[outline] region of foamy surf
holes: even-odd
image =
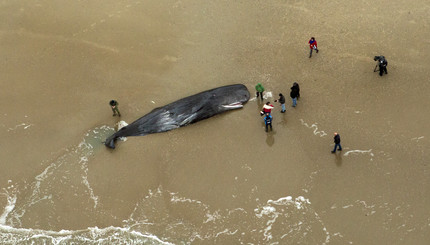
[[[228,209],[218,209],[202,201],[183,196],[179,193],[175,193],[164,190],[161,186],[157,189],[150,191],[142,200],[137,203],[133,212],[128,220],[124,221],[128,226],[141,230],[163,230],[163,237],[175,237],[174,241],[167,239],[169,242],[185,244],[202,243],[211,243],[228,244],[224,241],[234,241],[238,244],[284,244],[301,243],[327,244],[332,241],[347,243],[339,232],[332,233],[326,228],[322,219],[313,208],[310,200],[302,196],[294,197],[288,196],[262,203],[256,198],[257,206],[252,209],[248,209],[241,207],[236,207]],[[180,217],[170,216],[169,210],[185,210],[192,213],[194,219],[184,222]],[[165,229],[166,224],[170,229]],[[168,204],[164,200],[169,200]]]
[[[314,123],[310,125],[307,123],[302,119],[300,119],[302,125],[306,126],[307,128],[314,129],[313,134],[317,136],[322,137],[326,136],[327,134],[326,132],[322,130],[318,130],[318,126],[317,123]]]
[[[94,192],[88,180],[88,162],[90,157],[96,149],[102,148],[102,139],[114,130],[111,127],[103,126],[88,131],[84,136],[82,141],[78,145],[63,150],[65,153],[52,160],[47,161],[49,164],[43,171],[34,178],[33,182],[25,185],[22,189],[27,189],[30,195],[22,195],[25,199],[15,200],[20,188],[16,186],[4,191],[3,195],[7,196],[8,203],[1,217],[0,223],[4,225],[8,225],[15,227],[22,225],[21,219],[29,212],[37,210],[38,206],[42,205],[46,206],[48,211],[53,210],[62,205],[62,197],[73,195],[73,193],[86,193],[93,204],[89,209],[96,209],[98,202],[98,197]],[[76,176],[80,176],[81,180],[80,183],[76,181]],[[60,186],[64,186],[64,188],[57,188]],[[60,194],[57,190],[61,190]]]
[[[98,197],[94,192],[88,180],[88,165],[89,159],[96,149],[102,148],[102,141],[107,135],[112,133],[113,129],[107,126],[101,126],[88,131],[78,145],[64,150],[64,154],[55,159],[39,174],[35,177],[33,182],[26,188],[30,190],[30,194],[23,200],[16,200],[20,189],[9,180],[10,187],[4,188],[0,195],[5,196],[7,203],[0,217],[0,240],[2,244],[131,244],[173,244],[164,241],[156,236],[148,233],[138,231],[126,226],[122,227],[109,226],[104,228],[92,227],[80,230],[65,230],[57,231],[27,228],[22,228],[22,222],[21,221],[27,212],[32,212],[34,207],[43,203],[47,210],[56,208],[59,204],[54,199],[53,195],[65,195],[53,191],[51,186],[68,185],[71,179],[77,176],[82,176],[81,187],[75,186],[77,193],[87,193],[89,199],[94,204],[89,209],[95,211],[98,205]],[[120,126],[126,126],[125,122]]]
[[[0,193],[0,195],[4,195],[6,197],[7,201],[7,205],[6,205],[2,214],[0,217],[0,225],[5,225],[6,223],[6,219],[10,212],[14,209],[17,197],[15,192],[14,194],[14,187],[13,185],[7,188],[8,189],[3,188],[4,193]]]
[[[55,244],[53,245],[62,244],[145,244],[170,245],[173,243],[166,242],[154,235],[141,233],[142,232],[135,231],[129,228],[109,226],[105,228],[91,227],[81,230],[67,230],[55,231],[35,229],[19,228],[14,228],[10,226],[0,225],[0,241],[4,244]]]
[[[350,154],[354,155],[361,154],[368,155],[370,156],[370,160],[373,160],[374,154],[372,153],[372,149],[368,149],[370,150],[354,150],[346,151],[348,152],[344,153],[344,156],[349,156]]]

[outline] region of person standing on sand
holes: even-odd
[[[387,68],[388,63],[387,60],[384,58],[386,57],[382,58],[379,62],[379,72],[380,70],[379,75],[382,76],[383,76],[384,71],[386,75],[387,73],[388,75]]]
[[[261,83],[259,83],[255,86],[256,92],[256,97],[258,98],[260,95],[262,102],[263,100],[263,93],[265,90]]]
[[[113,116],[116,116],[118,114],[119,117],[121,117],[121,115],[118,108],[119,103],[115,100],[111,100],[109,103],[113,112]]]
[[[270,125],[270,130],[273,131],[272,125],[272,121],[273,119],[271,115],[269,114],[271,113],[266,113],[266,116],[264,117],[265,127],[265,131],[268,132],[268,128]]]
[[[311,38],[308,43],[309,43],[310,47],[310,53],[309,58],[313,57],[312,56],[313,49],[314,51],[315,49],[317,54],[319,51],[317,46],[317,42],[314,37],[311,37]]]
[[[271,104],[269,103],[271,102],[267,102],[263,107],[261,113],[260,111],[261,116],[268,113],[271,114],[271,110],[275,107]]]
[[[342,151],[342,148],[340,143],[341,139],[340,141],[340,136],[336,131],[334,134],[334,141],[335,145],[333,151],[331,151],[331,153],[335,153],[337,148],[340,148],[337,150]]]
[[[274,101],[276,102],[280,101],[278,102],[280,103],[282,108],[281,113],[285,113],[286,111],[285,102],[285,98],[282,93],[279,94],[280,98],[277,100]]]
[[[297,103],[297,98],[299,93],[297,87],[293,86],[291,88],[290,96],[292,99],[292,104],[293,102],[292,106],[295,107],[296,107]]]
[[[301,98],[300,97],[300,88],[298,83],[296,81],[295,83],[294,81],[293,86],[296,90],[298,95],[297,94],[297,99]]]

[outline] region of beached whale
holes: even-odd
[[[235,84],[221,87],[205,91],[179,100],[162,107],[156,108],[149,113],[138,119],[132,123],[122,128],[105,140],[105,146],[114,149],[117,138],[131,136],[143,136],[148,134],[164,132],[194,123],[213,116],[223,112],[235,109],[242,108],[245,103],[249,100],[250,96],[248,89],[243,84]]]

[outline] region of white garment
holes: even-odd
[[[263,109],[267,109],[270,110],[274,108],[274,107],[269,105],[265,105],[264,104]]]

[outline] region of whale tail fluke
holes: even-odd
[[[112,135],[108,138],[106,140],[104,143],[106,146],[112,149],[115,149],[115,143],[118,137],[118,132],[122,132],[123,131],[127,128],[128,124],[124,121],[120,121],[116,124],[117,130],[117,132]],[[121,140],[121,137],[120,138]]]
[[[115,135],[110,136],[112,137],[107,138],[105,142],[104,141],[105,146],[106,146],[112,149],[115,149],[115,143],[116,139]]]

